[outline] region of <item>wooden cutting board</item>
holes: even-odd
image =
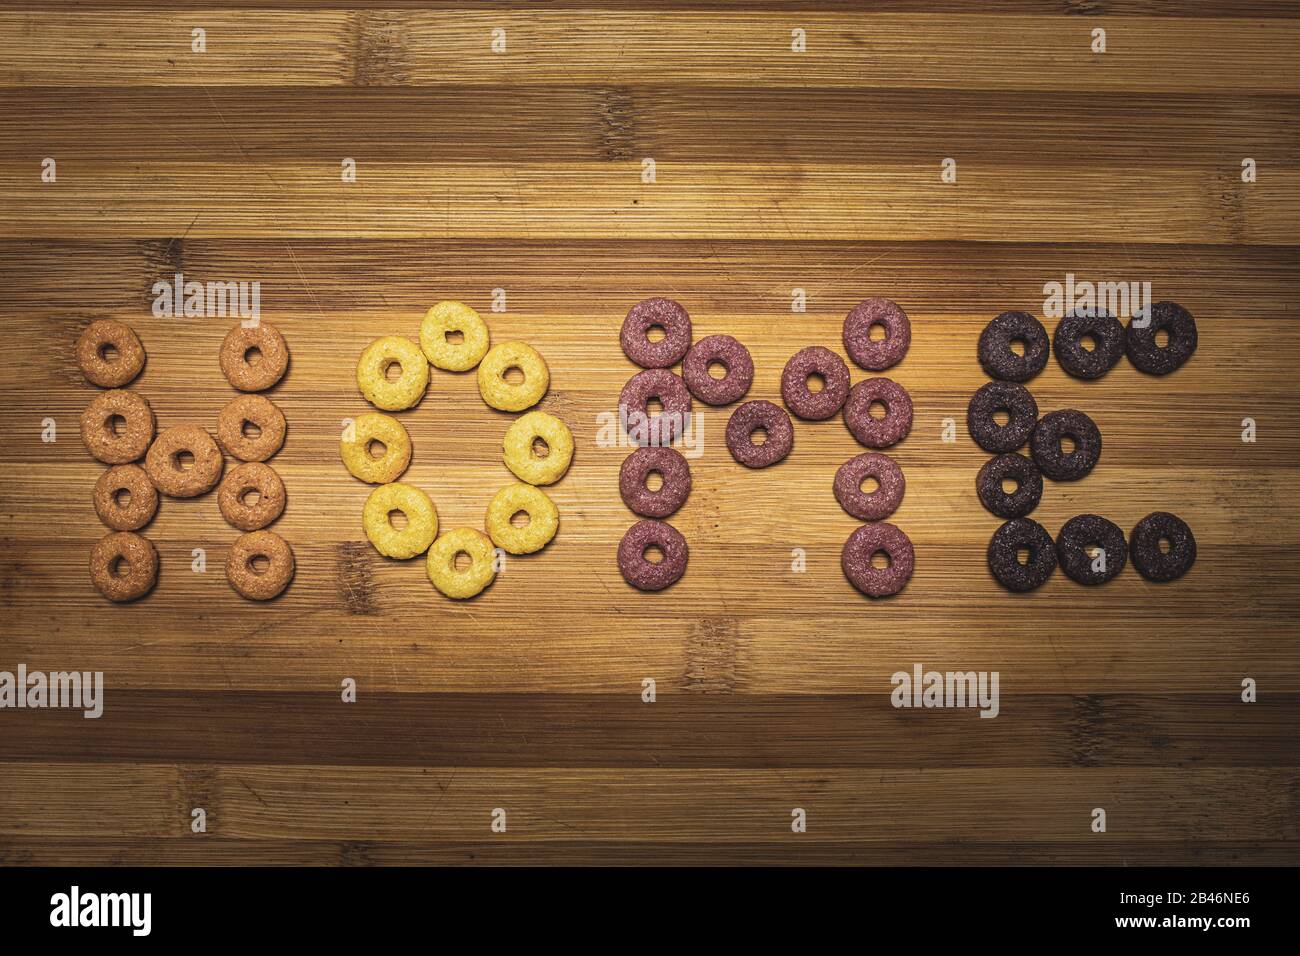
[[[1054,2],[996,3],[987,15],[921,12],[934,4],[754,2],[746,10],[490,4],[467,14],[450,5],[229,3],[163,13],[98,1],[0,13],[0,319],[1,669],[103,671],[107,696],[98,721],[69,710],[0,711],[0,863],[829,862],[1297,863],[1300,530],[1293,498],[1300,467],[1299,182],[1300,12],[1284,3],[1151,5],[1119,0],[1106,17],[1063,15]],[[725,451],[726,409],[707,409],[691,499],[672,520],[691,544],[688,574],[666,593],[640,594],[621,581],[613,552],[633,517],[617,495],[622,449],[596,440],[633,368],[617,345],[626,309],[648,295],[671,295],[690,309],[696,336],[727,332],[749,345],[758,370],[750,397],[779,401],[780,368],[799,347],[840,344],[843,314],[869,294],[892,297],[911,314],[914,343],[893,376],[915,400],[914,431],[894,452],[909,486],[894,520],[916,543],[916,575],[901,596],[873,603],[842,578],[839,549],[856,525],[830,493],[836,467],[861,450],[839,420],[796,424],[793,454],[765,472],[743,470]],[[367,408],[353,383],[357,354],[378,334],[416,335],[425,308],[448,297],[481,310],[496,341],[526,340],[547,357],[553,384],[541,407],[568,422],[578,442],[573,468],[554,489],[562,530],[542,554],[516,559],[477,600],[453,603],[430,587],[422,563],[383,560],[366,544],[359,517],[368,489],[345,473],[336,450],[342,422]],[[299,572],[287,594],[263,606],[236,597],[221,571],[235,534],[210,496],[165,502],[146,532],[163,558],[157,590],[133,606],[110,606],[89,586],[87,553],[102,532],[89,497],[99,470],[77,438],[78,416],[93,394],[72,359],[79,330],[99,316],[129,322],[149,351],[137,388],[166,425],[214,423],[233,393],[216,364],[228,317],[155,317],[153,285],[180,273],[194,281],[259,281],[262,317],[285,332],[293,366],[271,395],[289,418],[289,439],[274,460],[290,499],[275,529],[293,544]],[[1035,516],[1053,533],[1074,513],[1100,512],[1127,529],[1153,509],[1179,512],[1195,529],[1200,559],[1184,580],[1153,586],[1129,568],[1104,588],[1080,588],[1058,572],[1040,591],[1013,596],[989,577],[983,552],[997,524],[973,493],[982,454],[963,427],[967,398],[985,379],[974,357],[979,329],[1005,308],[1043,314],[1044,285],[1067,278],[1143,282],[1196,314],[1201,344],[1189,366],[1158,380],[1122,364],[1096,383],[1070,380],[1053,360],[1031,386],[1042,409],[1083,408],[1104,434],[1102,463],[1081,483],[1049,485]],[[511,417],[485,407],[470,376],[435,372],[423,403],[400,415],[416,447],[406,478],[432,495],[445,528],[481,525],[488,498],[509,479],[499,445]],[[924,669],[999,672],[1000,714],[891,707],[891,674]]]

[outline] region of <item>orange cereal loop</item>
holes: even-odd
[[[286,505],[286,494],[283,482],[277,473],[268,465],[257,461],[238,465],[225,475],[218,490],[218,507],[227,522],[242,531],[254,531],[265,527],[280,517]]]
[[[289,354],[287,344],[278,330],[269,323],[259,321],[257,325],[249,327],[239,323],[228,332],[220,347],[219,360],[222,372],[233,387],[244,392],[257,392],[270,388],[282,378],[288,368]]]
[[[231,400],[218,415],[217,440],[228,454],[242,461],[265,461],[278,452],[283,445],[287,427],[284,415],[272,401],[259,394],[242,394]]]
[[[289,584],[295,574],[295,562],[292,550],[285,540],[273,532],[264,529],[242,535],[233,545],[226,561],[226,575],[231,587],[244,598],[251,600],[269,600],[281,594]]]
[[[147,594],[156,584],[159,566],[158,555],[154,545],[141,535],[126,530],[107,534],[92,547],[89,566],[92,583],[106,599],[119,603],[135,600]]]
[[[203,494],[215,487],[223,472],[224,460],[216,443],[204,429],[190,424],[170,428],[161,433],[150,448],[145,463],[145,468],[156,488],[165,495],[178,498],[190,498]]]
[[[121,388],[136,378],[145,364],[146,353],[136,333],[123,323],[111,320],[98,320],[91,323],[79,337],[76,348],[76,360],[87,380],[96,385],[107,388]]]
[[[91,401],[83,413],[80,424],[80,431],[83,442],[89,453],[98,460],[107,464],[123,464],[135,461],[144,456],[154,436],[156,418],[148,401],[136,393],[123,390],[114,390],[99,394]]]
[[[121,531],[135,531],[146,525],[156,515],[159,499],[157,491],[143,468],[134,464],[125,464],[108,468],[96,482],[93,497],[96,512],[102,522],[111,529]]]

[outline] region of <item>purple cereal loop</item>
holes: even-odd
[[[769,401],[758,400],[748,402],[738,407],[733,413],[727,424],[726,439],[728,448],[737,462],[749,468],[763,468],[779,462],[787,456],[793,446],[793,428],[790,416],[782,409]],[[761,427],[767,434],[766,441],[762,445],[753,444],[752,434]]]
[[[1007,452],[989,459],[980,469],[976,477],[976,493],[985,508],[998,517],[1009,519],[1027,516],[1041,500],[1043,488],[1042,474],[1033,460],[1014,452]],[[1010,478],[1016,482],[1015,492],[1007,493],[1002,486],[1003,480]]]
[[[692,408],[691,395],[680,377],[665,369],[648,369],[633,376],[625,385],[620,395],[620,420],[630,439],[637,445],[667,446],[682,435]],[[663,412],[657,416],[651,416],[646,408],[650,399],[657,399],[663,404]]]
[[[997,454],[1015,452],[1030,438],[1038,419],[1038,406],[1033,396],[1025,386],[1009,382],[996,381],[986,383],[975,392],[968,405],[967,426],[972,439],[984,450]],[[1008,422],[1004,425],[998,423],[995,416],[1000,409],[1008,412]]]
[[[754,366],[750,353],[744,345],[729,335],[713,335],[702,339],[691,346],[683,362],[682,374],[687,387],[695,398],[709,405],[717,406],[726,405],[743,398],[753,382]],[[716,361],[726,368],[726,377],[716,380],[709,372],[709,365]]]
[[[626,315],[620,332],[620,343],[629,360],[645,368],[668,368],[680,361],[691,345],[692,329],[689,314],[680,304],[670,299],[658,297],[643,300],[635,304]],[[646,334],[655,325],[665,330],[665,338],[657,342],[650,341]]]
[[[1083,315],[1072,313],[1062,318],[1054,332],[1052,349],[1062,369],[1073,377],[1088,380],[1100,378],[1118,363],[1125,351],[1125,329],[1119,319],[1103,311],[1095,311]],[[1091,350],[1083,346],[1083,339],[1090,336],[1095,344]]]
[[[1184,575],[1195,563],[1197,552],[1195,537],[1190,527],[1179,516],[1166,512],[1153,512],[1139,521],[1130,534],[1129,545],[1131,561],[1144,578],[1154,582],[1172,581]],[[1160,547],[1161,538],[1168,540],[1170,551],[1164,552]]]
[[[846,541],[842,551],[841,562],[843,572],[848,580],[861,592],[872,598],[886,597],[901,591],[912,575],[914,568],[914,550],[908,536],[893,524],[881,522],[860,526]],[[890,566],[877,569],[872,563],[872,555],[882,550],[890,557]]]
[[[1065,409],[1045,414],[1036,424],[1030,437],[1030,450],[1034,461],[1043,475],[1055,481],[1069,481],[1081,479],[1089,473],[1099,460],[1102,450],[1102,436],[1094,421],[1085,413],[1076,409]],[[1075,445],[1069,454],[1062,451],[1061,437],[1068,437]]]
[[[987,550],[987,561],[990,572],[1003,587],[1014,592],[1024,592],[1036,589],[1047,581],[1057,566],[1056,544],[1045,528],[1031,518],[1022,517],[1008,520],[994,532]],[[1021,563],[1018,552],[1022,549],[1028,550],[1028,563]]]
[[[1105,518],[1094,514],[1082,514],[1069,519],[1058,532],[1056,543],[1058,565],[1067,576],[1077,583],[1088,586],[1102,585],[1115,577],[1126,567],[1128,547],[1123,530],[1117,525]],[[1102,554],[1101,567],[1097,566],[1097,548]]]
[[[1139,371],[1154,375],[1165,375],[1174,371],[1190,359],[1197,349],[1198,335],[1194,318],[1188,310],[1171,301],[1162,301],[1148,307],[1147,324],[1140,328],[1135,316],[1131,318],[1126,331],[1126,351],[1130,361]],[[1159,330],[1165,330],[1169,338],[1167,346],[1159,346],[1155,337]]]
[[[1019,383],[1026,382],[1041,372],[1046,364],[1050,350],[1049,337],[1041,322],[1031,314],[1018,311],[1006,311],[998,315],[988,323],[981,333],[978,341],[977,352],[980,365],[990,377],[998,380]],[[1023,354],[1017,354],[1010,345],[1019,339],[1023,346]]]
[[[913,407],[908,393],[902,386],[887,378],[877,377],[860,382],[851,389],[844,407],[844,421],[849,430],[860,443],[869,448],[882,449],[892,446],[905,438],[910,431],[913,417]],[[878,420],[870,414],[870,408],[874,401],[885,405],[886,415]]]
[[[817,421],[831,418],[841,409],[849,392],[850,376],[847,364],[832,351],[820,346],[810,346],[794,354],[785,365],[781,379],[781,392],[786,405],[794,414],[803,419]],[[814,374],[822,377],[825,383],[822,391],[814,392],[808,388],[807,379]]]
[[[663,447],[644,447],[638,449],[626,458],[620,470],[619,482],[620,494],[626,505],[637,514],[653,518],[666,518],[678,510],[688,497],[692,486],[689,464],[683,455],[675,449]],[[656,491],[650,491],[646,484],[647,478],[653,471],[662,475],[663,485]]]
[[[846,316],[843,327],[843,342],[846,352],[857,365],[871,371],[881,371],[891,367],[901,361],[909,348],[911,335],[910,320],[900,306],[886,298],[876,297],[862,300]],[[871,339],[870,329],[877,324],[885,329],[885,338],[876,342]]]
[[[833,488],[835,497],[848,514],[865,521],[880,521],[892,514],[902,501],[906,485],[902,470],[890,456],[870,451],[843,463],[836,473]],[[866,493],[860,487],[865,478],[874,478],[879,486],[874,492]]]
[[[642,520],[630,527],[620,542],[617,553],[617,561],[621,574],[630,585],[644,591],[659,591],[671,585],[681,578],[686,568],[689,550],[685,538],[672,526],[660,521]],[[646,559],[645,552],[651,546],[657,547],[663,554],[662,561],[655,563]]]

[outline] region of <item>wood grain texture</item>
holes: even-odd
[[[1120,165],[1221,172],[1226,155],[1237,149],[1267,167],[1293,167],[1300,152],[1295,117],[1300,101],[1295,96],[1103,92],[1017,94],[1015,110],[1007,110],[1005,93],[974,90],[821,89],[812,97],[805,91],[602,85],[598,86],[342,88],[322,97],[318,91],[273,87],[210,88],[166,87],[150,90],[151,110],[141,111],[138,91],[116,88],[37,88],[12,99],[0,120],[0,160],[30,163],[34,143],[76,162],[141,161],[140,143],[164,136],[183,147],[166,151],[167,161],[202,166],[232,162],[317,162],[336,166],[342,156],[381,157],[386,163],[445,162],[472,164],[639,163],[644,156],[671,163],[726,163],[740,157],[759,165],[917,164],[929,177],[938,156],[977,157],[981,164],[1046,167],[1067,171]],[[1084,140],[1105,144],[1105,149],[1081,149]]]
[[[515,85],[654,82],[682,86],[730,86],[741,76],[750,87],[855,87],[1023,90],[1098,90],[1296,93],[1300,83],[1288,59],[1300,41],[1300,25],[1293,20],[1141,17],[1072,20],[1036,15],[800,13],[797,23],[776,13],[647,11],[397,10],[254,11],[212,10],[199,13],[128,10],[97,12],[0,12],[0,86],[238,85],[367,86],[508,83]],[[1091,52],[1091,31],[1098,27],[1113,35],[1104,58]],[[806,30],[812,55],[791,51],[791,29]],[[200,26],[211,40],[207,53],[191,53],[191,31]],[[505,30],[506,53],[492,52],[493,30]],[[31,41],[42,36],[59,38],[44,49]]]
[[[1099,11],[1044,0],[982,7],[781,1],[745,5],[513,4],[226,3],[150,11],[101,0],[0,11],[0,229],[0,434],[0,669],[104,671],[105,715],[0,709],[0,861],[7,864],[818,863],[1292,863],[1300,861],[1300,551],[1293,490],[1300,473],[1300,206],[1296,4],[1118,3]],[[722,442],[729,409],[707,409],[691,499],[672,520],[692,546],[688,576],[660,596],[628,589],[612,557],[631,516],[616,493],[623,449],[596,440],[633,368],[618,348],[618,324],[633,301],[661,293],[687,304],[698,336],[729,332],[749,345],[759,371],[750,397],[778,400],[780,368],[802,345],[840,346],[842,316],[864,295],[890,295],[913,317],[913,348],[891,375],[914,396],[915,430],[894,452],[909,481],[896,521],[917,545],[917,575],[898,599],[870,603],[843,580],[839,549],[855,525],[830,494],[835,468],[860,450],[841,422],[797,423],[793,455],[768,472],[741,470]],[[380,559],[359,528],[364,487],[337,460],[340,423],[366,409],[352,379],[357,353],[377,334],[415,335],[424,309],[441,298],[463,299],[485,314],[495,341],[528,340],[548,358],[553,386],[541,406],[571,424],[579,448],[571,472],[553,489],[563,526],[543,553],[514,560],[478,600],[452,604],[429,586],[421,563]],[[260,281],[262,314],[289,338],[293,366],[271,395],[289,417],[289,440],[274,460],[290,499],[276,529],[295,546],[299,574],[284,597],[260,607],[235,597],[220,571],[233,538],[212,497],[165,502],[146,532],[163,556],[159,587],[135,606],[108,606],[88,584],[86,554],[101,533],[89,496],[98,471],[76,436],[79,413],[95,392],[76,370],[72,344],[89,320],[109,316],[134,326],[150,355],[138,388],[165,425],[214,422],[232,392],[216,362],[229,319],[152,316],[152,286],[181,272],[189,279]],[[1122,364],[1097,383],[1070,380],[1053,360],[1032,386],[1041,408],[1083,407],[1103,429],[1103,462],[1083,483],[1050,486],[1035,516],[1054,532],[1073,514],[1095,510],[1127,528],[1152,509],[1175,510],[1195,527],[1201,557],[1185,580],[1156,587],[1129,569],[1104,589],[1082,589],[1059,573],[1037,593],[1011,596],[989,578],[983,551],[998,522],[978,506],[973,475],[986,457],[965,434],[965,402],[983,381],[974,346],[983,323],[1004,308],[1042,313],[1044,282],[1081,278],[1142,281],[1194,311],[1202,338],[1193,362],[1164,380]],[[422,405],[400,415],[416,443],[408,480],[430,491],[445,527],[480,526],[489,495],[510,478],[499,457],[508,417],[483,406],[471,376],[435,372]],[[918,663],[937,670],[998,670],[1001,713],[892,708],[890,675]],[[1108,54],[1087,52],[1092,27],[1107,28]],[[190,809],[208,810],[209,833],[189,833]],[[208,53],[189,53],[191,27],[207,29]],[[789,52],[791,28],[808,30],[809,53]],[[791,808],[808,810],[808,833],[790,833]],[[357,159],[358,183],[340,183],[341,158]],[[358,703],[338,702],[343,678],[359,682]],[[508,53],[487,50],[495,26],[507,29]],[[1244,677],[1259,681],[1258,703],[1240,703]],[[939,164],[956,158],[958,183],[941,183]],[[1088,830],[1096,806],[1109,814],[1105,835]],[[58,160],[57,183],[40,181],[43,158]],[[1258,182],[1241,182],[1242,158],[1257,160]],[[488,829],[496,807],[508,811],[507,833]],[[190,572],[192,549],[206,550],[207,573]]]
[[[357,184],[341,189],[338,164],[237,164],[215,169],[180,163],[65,163],[64,171],[79,177],[53,192],[32,175],[33,162],[0,164],[0,180],[17,202],[0,213],[0,225],[15,237],[50,238],[68,231],[90,237],[136,237],[151,230],[197,237],[466,238],[719,238],[761,240],[813,235],[829,239],[1000,241],[1008,237],[1049,243],[1070,222],[1070,239],[1114,243],[1139,234],[1149,242],[1289,244],[1300,230],[1300,174],[1277,170],[1266,184],[1242,185],[1238,163],[1200,172],[1168,168],[1078,169],[1068,177],[1029,166],[971,163],[959,170],[973,193],[953,189],[938,180],[938,165],[817,166],[657,162],[655,183],[642,182],[640,163],[494,164],[383,163],[360,160]],[[106,187],[117,197],[110,208],[95,200]]]
[[[981,12],[1004,14],[1070,16],[1081,18],[1097,16],[1126,17],[1294,18],[1300,14],[1300,4],[1293,0],[1186,0],[1173,5],[1165,0],[1107,0],[1103,10],[1094,4],[1075,0],[989,0],[980,6]],[[748,0],[744,5],[747,10],[781,13],[805,11],[822,12],[956,13],[969,11],[969,4],[959,0]],[[268,0],[226,0],[221,9],[342,9],[349,10],[388,9],[456,10],[464,5],[456,0]],[[646,11],[645,0],[546,0],[546,10],[597,12]],[[654,8],[692,12],[731,12],[736,5],[730,0],[665,0]],[[49,0],[40,7],[49,10],[75,8],[94,10],[122,8],[122,0]],[[519,10],[519,0],[480,0],[473,6],[483,10]],[[168,7],[192,11],[214,9],[211,0],[177,0]],[[31,4],[5,0],[0,6],[30,9]]]

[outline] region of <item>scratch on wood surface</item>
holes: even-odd
[[[681,689],[698,693],[733,693],[741,682],[740,647],[741,643],[739,621],[733,617],[717,617],[703,619],[692,626],[686,645],[686,660]]]
[[[259,804],[265,808],[269,809],[269,804],[262,798],[261,794],[242,777],[237,777],[238,782],[257,800]]]
[[[373,615],[379,612],[376,587],[373,577],[373,561],[372,550],[367,543],[346,541],[338,544],[336,549],[335,578],[338,592],[348,613],[356,615]]]

